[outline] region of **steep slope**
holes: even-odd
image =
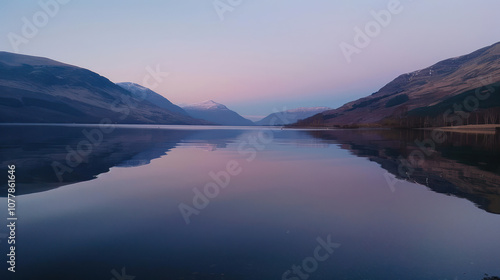
[[[250,126],[255,124],[251,121],[246,119],[237,113],[227,108],[225,105],[217,103],[211,100],[200,103],[185,106],[181,107],[192,117],[208,121],[216,124],[225,125],[235,125]]]
[[[104,77],[85,69],[44,58],[4,52],[0,52],[0,122],[5,123],[97,123],[106,118],[116,123],[196,124],[205,123],[182,114],[161,108],[148,101],[138,98],[128,91],[113,83]]]
[[[407,112],[420,108],[420,109],[442,103],[451,98],[460,94],[500,82],[500,43],[495,44],[478,50],[467,55],[449,59],[439,62],[427,68],[401,75],[371,95],[346,104],[336,109],[324,112],[296,124],[300,126],[398,126],[399,119],[407,117]],[[419,118],[426,118],[422,114]]]
[[[288,125],[307,118],[317,114],[332,109],[328,107],[301,107],[299,108],[293,109],[275,113],[273,113],[258,121],[254,124],[265,126],[268,125]]]
[[[117,83],[117,85],[125,89],[130,92],[138,98],[142,98],[147,101],[161,108],[168,110],[168,111],[188,116],[188,113],[184,110],[178,106],[172,103],[166,98],[150,89],[134,83],[128,82],[123,82],[121,83]]]

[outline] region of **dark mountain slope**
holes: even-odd
[[[188,113],[178,106],[172,103],[166,98],[150,89],[134,83],[126,82],[122,83],[116,83],[121,87],[134,94],[135,96],[143,98],[149,102],[161,108],[168,110],[168,111],[188,116]]]
[[[406,118],[409,111],[416,110],[425,111],[425,108],[444,102],[453,97],[474,90],[484,90],[484,86],[490,86],[500,82],[500,42],[491,46],[486,47],[466,55],[441,61],[427,68],[410,73],[401,75],[371,95],[348,103],[336,109],[324,112],[298,123],[299,126],[398,126],[400,118]]]
[[[0,52],[0,122],[25,123],[97,123],[106,118],[117,123],[200,124],[203,122],[176,112],[171,112],[136,96],[105,78],[91,71],[44,58]]]

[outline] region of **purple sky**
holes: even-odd
[[[218,14],[213,1],[187,0],[149,1],[70,1],[66,4],[58,4],[59,8],[32,37],[14,47],[8,34],[14,33],[22,36],[23,17],[32,22],[34,15],[43,10],[38,1],[3,1],[0,13],[2,19],[0,49],[13,52],[16,47],[20,53],[46,57],[87,68],[109,78],[114,82],[130,81],[143,84],[147,66],[171,73],[153,89],[175,103],[193,103],[213,99],[244,115],[263,116],[277,109],[307,106],[322,106],[337,107],[348,101],[371,94],[400,74],[426,67],[440,60],[468,53],[477,49],[500,41],[499,19],[500,1],[494,0],[459,1],[455,0],[425,1],[366,0],[362,1],[302,0],[242,0],[229,11]],[[371,28],[373,37],[353,54],[349,63],[340,47],[343,42],[354,46],[355,28],[365,29],[367,23]],[[393,5],[391,18],[376,30],[372,13],[387,9]],[[219,4],[239,1],[220,0]],[[48,3],[55,0],[41,0]]]

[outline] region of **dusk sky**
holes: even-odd
[[[500,41],[499,0],[480,0],[400,1],[397,14],[392,14],[390,21],[373,36],[368,44],[352,55],[350,64],[339,47],[344,42],[354,46],[355,27],[363,28],[375,19],[372,13],[388,9],[389,0],[340,1],[324,0],[240,0],[205,0],[121,1],[73,0],[65,4],[59,4],[59,8],[35,34],[17,46],[19,53],[46,57],[92,70],[116,82],[133,82],[142,84],[148,67],[171,73],[154,90],[175,103],[195,103],[211,99],[223,104],[245,116],[264,116],[276,109],[310,106],[327,106],[335,108],[349,101],[371,94],[400,74],[424,68],[440,60],[465,54]],[[0,4],[1,32],[0,50],[14,52],[15,48],[11,42],[12,33],[23,36],[23,16],[32,23],[34,15],[44,10],[37,1],[4,1]],[[214,3],[237,3],[231,10],[218,14]],[[56,0],[40,0],[44,3]]]

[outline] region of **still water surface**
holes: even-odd
[[[482,279],[485,273],[500,276],[500,140],[498,135],[451,134],[404,177],[398,171],[400,160],[407,158],[416,147],[413,141],[429,139],[429,131],[353,130],[305,131],[253,128],[219,128],[122,126],[96,137],[92,145],[82,145],[98,127],[73,126],[0,126],[0,171],[7,175],[7,164],[15,164],[17,179],[17,213],[16,274],[6,274],[7,243],[1,239],[2,279],[116,279],[124,273],[137,279],[385,279]],[[3,222],[7,219],[6,179],[1,184],[0,217]],[[212,186],[209,198],[201,194],[208,183]],[[79,151],[82,158],[68,160],[68,154]],[[228,186],[213,188],[217,182],[223,186],[229,177]],[[325,243],[334,243],[335,247],[325,248]],[[59,179],[53,167],[58,166]]]

